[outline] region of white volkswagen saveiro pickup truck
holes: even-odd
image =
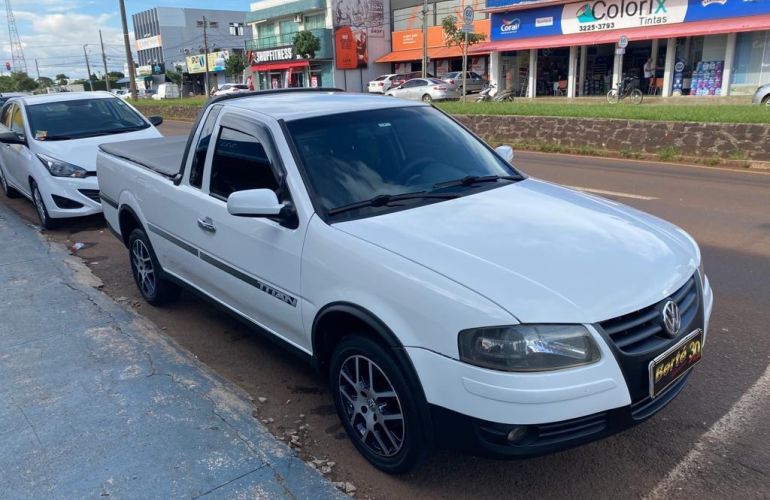
[[[649,418],[679,394],[702,351],[713,301],[697,244],[682,229],[623,205],[525,176],[510,165],[511,148],[494,150],[442,112],[428,105],[324,89],[241,94],[214,99],[204,108],[189,139],[163,138],[102,145],[98,157],[98,175],[106,220],[128,248],[131,270],[145,300],[158,306],[176,297],[182,285],[199,293],[272,335],[318,366],[327,377],[339,417],[357,449],[375,466],[393,474],[416,467],[432,446],[445,445],[479,454],[514,457],[547,453],[607,436]]]

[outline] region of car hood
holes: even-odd
[[[378,216],[335,224],[335,228],[416,262],[484,296],[506,310],[522,322],[569,322],[592,323],[637,310],[663,299],[684,283],[694,273],[700,259],[698,246],[685,232],[662,220],[618,203],[534,179],[528,179],[518,183],[447,201]]]
[[[89,171],[96,171],[96,157],[99,144],[142,139],[154,138],[163,136],[152,126],[146,129],[133,132],[77,139],[56,141],[34,141],[33,152],[45,154],[81,167]]]

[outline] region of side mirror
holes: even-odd
[[[228,212],[232,215],[246,217],[278,217],[286,205],[280,203],[275,192],[269,189],[251,189],[232,193],[228,198],[227,203]]]
[[[496,148],[495,150],[498,155],[502,157],[505,161],[509,163],[513,161],[514,156],[514,152],[511,146],[507,145],[503,145]]]
[[[16,133],[11,131],[4,131],[0,133],[0,143],[9,144],[24,144],[27,142]]]
[[[159,116],[150,116],[149,118],[148,116],[148,121],[154,126],[160,126],[163,122],[163,117]]]

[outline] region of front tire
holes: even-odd
[[[144,300],[155,306],[161,306],[174,301],[179,297],[181,290],[179,286],[163,278],[163,273],[150,242],[144,230],[136,227],[129,235],[129,256],[132,273],[137,287]]]
[[[35,181],[30,179],[30,185],[32,193],[32,200],[42,228],[49,230],[56,228],[56,221],[50,217],[44,202],[43,198]]]
[[[7,182],[2,166],[0,166],[0,185],[6,197],[11,198],[18,198],[20,195],[18,191],[10,186]]]
[[[344,338],[336,348],[331,358],[330,385],[338,415],[348,435],[359,452],[373,465],[386,473],[399,474],[413,470],[424,460],[429,448],[424,431],[425,427],[413,386],[388,350],[379,344],[362,336],[349,336]]]
[[[608,92],[607,96],[607,100],[609,104],[617,104],[619,101],[619,94],[617,90],[618,89],[613,89]]]

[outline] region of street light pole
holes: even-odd
[[[102,58],[104,69],[104,76],[106,84],[106,90],[110,92],[110,85],[107,65],[107,61],[103,42],[102,31],[100,28],[99,32],[101,49],[102,53]]]
[[[87,53],[86,48],[88,44],[83,44],[83,49],[87,68],[88,78],[89,87],[92,92],[93,90],[93,84],[91,80],[91,73],[90,66]]]
[[[427,51],[428,23],[427,17],[428,9],[428,0],[423,0],[422,19],[423,23],[422,28],[422,69],[421,74],[422,78],[427,78],[427,64],[428,60]]]
[[[206,97],[210,96],[209,77],[209,50],[208,45],[207,26],[208,24],[205,16],[203,16],[203,20],[202,24],[203,30],[205,62],[205,89]]]

